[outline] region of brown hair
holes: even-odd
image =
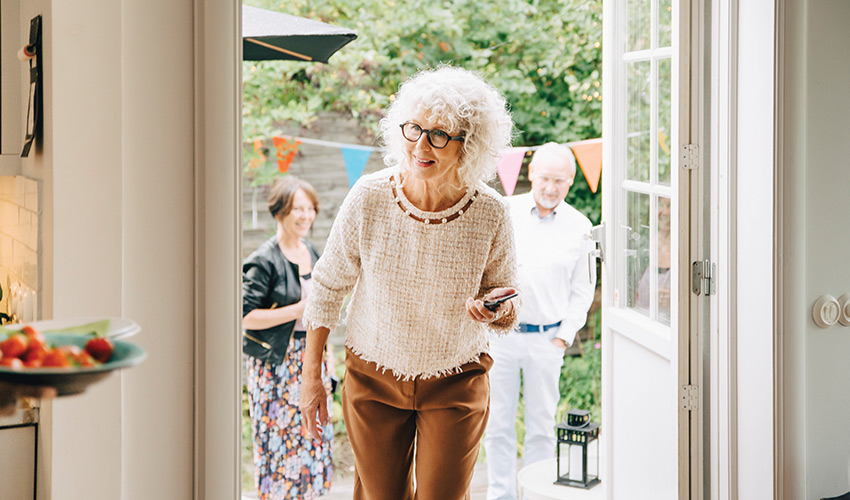
[[[295,194],[302,189],[311,201],[317,214],[319,211],[319,204],[318,195],[312,185],[305,181],[294,176],[289,175],[277,179],[271,188],[268,200],[268,207],[271,214],[275,219],[279,216],[284,217],[291,212]]]

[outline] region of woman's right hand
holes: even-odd
[[[321,378],[321,367],[317,368],[315,376],[306,370],[302,371],[302,375],[300,399],[300,409],[302,417],[302,426],[306,431],[307,435],[314,439],[320,440],[322,437],[322,430],[320,426],[326,426],[329,418],[328,407],[328,396]]]

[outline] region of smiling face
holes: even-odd
[[[426,133],[422,133],[417,141],[413,142],[403,139],[403,145],[406,159],[410,167],[410,172],[418,179],[429,181],[440,181],[450,183],[457,183],[457,168],[459,164],[462,141],[449,141],[445,148],[439,149],[432,146],[429,142]],[[424,112],[420,111],[411,116],[408,121],[416,124],[425,130],[440,129],[452,136],[460,135],[462,131],[449,129],[434,121]],[[401,129],[397,132],[401,135]]]
[[[305,191],[299,188],[294,195],[291,209],[289,213],[279,217],[279,223],[282,230],[285,234],[296,235],[300,238],[306,237],[316,216],[316,211],[315,206]]]

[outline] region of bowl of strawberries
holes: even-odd
[[[53,332],[48,331],[42,332],[35,325],[25,325],[19,330],[3,330],[0,334],[0,380],[22,385],[55,387],[59,396],[82,393],[90,385],[106,377],[115,371],[138,364],[147,356],[143,349],[126,341],[118,340],[96,333],[84,333],[75,331]]]

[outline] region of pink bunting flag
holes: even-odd
[[[510,148],[504,153],[501,161],[497,168],[497,172],[506,195],[511,196],[514,192],[525,154],[527,148]]]

